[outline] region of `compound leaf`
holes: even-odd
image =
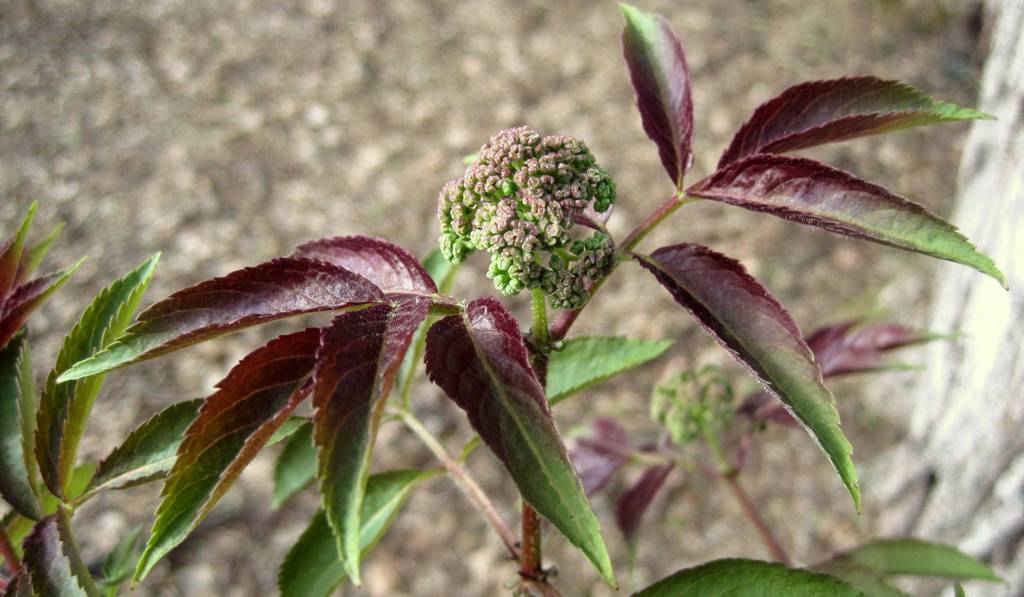
[[[312,519],[310,524],[287,555],[279,571],[278,584],[282,597],[327,597],[347,577],[346,568],[337,549],[337,543],[326,516],[321,509]],[[365,556],[383,537],[409,496],[416,484],[436,474],[436,471],[395,470],[374,475],[369,478],[362,504],[360,538],[361,555]]]
[[[347,236],[345,237],[329,237],[305,243],[296,248],[295,256],[316,259],[328,262],[365,277],[387,294],[410,294],[437,295],[438,288],[428,272],[414,257],[401,247],[382,239],[360,236]]]
[[[578,337],[566,341],[562,349],[552,352],[550,356],[546,384],[547,395],[551,404],[555,404],[587,388],[598,384],[618,374],[655,359],[665,352],[673,343],[672,341],[653,341],[620,337]]]
[[[428,377],[467,413],[470,422],[483,440],[505,465],[524,499],[539,513],[550,521],[574,545],[583,551],[609,584],[615,585],[611,564],[597,521],[555,426],[543,389],[530,363],[519,327],[512,315],[495,299],[487,297],[470,302],[464,314],[445,317],[432,326],[427,335],[426,360]]]
[[[135,579],[142,579],[162,557],[182,541],[211,510],[277,429],[282,426],[308,393],[308,384],[304,384],[313,368],[320,332],[319,328],[306,330],[278,337],[241,360],[217,386],[219,390],[206,399],[197,417],[188,428],[178,449],[176,461],[165,483],[150,538],[136,568]]]
[[[36,463],[32,449],[36,404],[36,396],[31,367],[27,334],[19,333],[0,352],[0,496],[16,511],[28,518],[38,520],[43,514],[35,486]]]
[[[681,188],[683,177],[692,164],[693,107],[688,69],[681,42],[667,21],[662,17],[647,13],[627,4],[619,4],[626,22],[622,37],[623,52],[637,100],[644,130],[649,138],[657,145],[662,164],[677,188]]]
[[[748,121],[739,129],[718,163],[719,169],[746,157],[760,153],[783,153],[864,136],[891,132],[912,127],[937,123],[992,118],[980,112],[933,99],[914,87],[900,82],[869,76],[860,76],[807,82],[789,88],[775,98],[759,106]]]
[[[860,498],[855,469],[851,458],[852,448],[842,432],[833,396],[824,384],[821,372],[794,321],[780,303],[736,261],[700,245],[680,244],[659,249],[648,257],[639,257],[641,265],[653,273],[679,303],[717,340],[769,390],[782,400],[825,451],[859,509]]]
[[[124,335],[101,352],[75,365],[61,375],[57,381],[64,382],[106,372],[138,361],[152,358],[247,327],[287,317],[316,312],[333,311],[385,300],[382,292],[371,282],[358,274],[323,261],[298,257],[287,257],[277,259],[198,284],[180,291],[144,310]]]
[[[99,375],[87,379],[58,384],[56,378],[75,363],[91,356],[101,350],[125,331],[154,273],[159,258],[157,254],[100,292],[85,311],[65,340],[54,367],[50,373],[43,391],[38,416],[35,450],[43,480],[54,495],[63,497],[75,463],[78,447],[90,413],[105,376]]]
[[[989,257],[980,253],[956,228],[919,205],[848,173],[809,159],[760,154],[744,159],[717,171],[687,190],[690,195],[723,202],[851,237],[858,238],[963,264],[992,277],[1006,287],[1006,279]]]
[[[699,595],[703,597],[723,597],[741,595],[745,597],[774,597],[782,595],[789,597],[868,597],[862,591],[837,578],[808,570],[789,568],[781,564],[741,559],[723,559],[706,563],[699,566],[678,571],[637,593],[635,597],[673,597],[681,595]]]
[[[339,315],[322,333],[314,375],[314,439],[318,455],[318,480],[328,521],[338,538],[338,551],[342,554],[354,583],[359,585],[360,527],[361,506],[370,469],[373,443],[380,423],[384,405],[414,333],[427,316],[430,304],[425,297],[407,297],[393,305],[379,305]]]

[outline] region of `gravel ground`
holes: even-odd
[[[40,202],[39,231],[60,221],[68,225],[49,262],[57,265],[88,254],[86,265],[32,323],[39,368],[52,360],[61,338],[92,293],[157,250],[164,254],[150,297],[281,254],[310,237],[355,233],[388,236],[424,256],[435,242],[434,198],[443,182],[460,175],[462,160],[499,128],[526,123],[542,132],[582,136],[619,183],[620,199],[610,230],[620,237],[669,191],[652,145],[644,137],[619,53],[620,18],[612,2],[388,1],[96,2],[9,0],[0,4],[0,215],[5,234],[33,198]],[[698,176],[708,172],[731,133],[758,103],[800,80],[866,73],[909,81],[944,99],[972,103],[980,59],[972,3],[928,0],[825,1],[648,1],[642,7],[665,14],[685,41],[694,81]],[[928,261],[717,205],[690,206],[646,241],[647,248],[684,239],[707,243],[739,258],[783,300],[804,328],[878,308],[910,323],[924,320],[931,266]],[[445,478],[425,484],[365,566],[365,589],[342,591],[354,595],[492,595],[515,575],[498,542]],[[279,512],[269,511],[271,455],[260,456],[201,530],[135,591],[144,595],[262,595],[272,592],[277,564],[317,504],[310,494]],[[858,518],[828,466],[805,435],[772,430],[756,454],[748,486],[799,562],[807,562],[870,534],[874,505],[866,483],[866,514]],[[635,574],[627,574],[626,551],[612,527],[612,503],[603,497],[595,501],[626,589],[707,557],[767,555],[725,494],[700,478],[688,478],[658,499],[639,549]],[[239,357],[282,328],[247,332],[110,376],[83,449],[86,458],[100,458],[142,417],[175,400],[204,395]],[[836,146],[813,154],[948,214],[964,125]],[[670,356],[687,365],[726,359],[637,268],[623,268],[579,322],[578,331],[680,338]],[[896,398],[914,377],[899,375],[877,382],[847,382],[836,387],[845,421],[862,462],[901,436],[904,407]],[[660,372],[651,366],[559,409],[559,426],[567,433],[599,414],[618,416],[644,428],[649,384]],[[156,486],[97,499],[75,519],[86,553],[101,553],[156,506]],[[580,557],[550,533],[549,550],[567,595],[610,595]],[[459,413],[425,385],[415,399],[427,423],[456,450],[470,433]],[[408,435],[388,426],[381,437],[380,467],[427,465],[431,460]],[[469,461],[487,489],[508,497],[512,488],[483,449]],[[460,297],[488,292],[477,259],[457,284]],[[514,502],[497,500],[511,519]]]

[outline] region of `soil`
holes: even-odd
[[[650,142],[644,137],[620,54],[621,19],[613,2],[389,1],[93,2],[14,0],[0,4],[0,219],[7,234],[33,198],[41,203],[37,231],[63,221],[67,225],[47,264],[54,267],[88,254],[86,265],[31,323],[39,376],[89,296],[157,250],[164,255],[148,296],[154,300],[183,286],[282,254],[311,237],[353,234],[383,235],[424,256],[436,243],[435,196],[442,184],[462,172],[462,160],[498,129],[520,124],[583,138],[617,181],[621,196],[609,227],[620,238],[671,190]],[[689,52],[697,120],[695,177],[709,172],[732,132],[760,102],[802,80],[868,73],[908,81],[943,99],[972,104],[981,60],[975,3],[958,1],[650,0],[642,4],[672,21]],[[733,208],[698,204],[685,208],[643,244],[648,248],[684,240],[705,243],[742,260],[787,306],[804,329],[869,312],[909,323],[924,322],[932,265],[927,259],[841,238]],[[274,592],[276,566],[317,506],[313,490],[276,512],[269,507],[274,449],[256,459],[207,522],[134,592],[141,595],[264,595]],[[365,587],[340,589],[350,595],[495,595],[516,575],[499,542],[447,479],[437,478],[422,486],[364,566]],[[870,478],[864,479],[865,513],[859,517],[818,448],[799,430],[771,429],[760,438],[745,484],[798,562],[808,563],[871,535],[873,515]],[[616,487],[594,501],[625,590],[632,589],[686,565],[723,556],[768,557],[726,492],[698,475],[676,473],[648,516],[633,569],[612,520]],[[85,459],[102,458],[138,421],[171,402],[205,394],[239,357],[291,324],[235,335],[109,376],[82,448]],[[844,144],[809,153],[915,199],[940,214],[949,212],[965,125],[954,125]],[[746,384],[744,375],[638,267],[624,267],[579,321],[576,332],[678,339],[667,360],[681,366],[722,363]],[[902,396],[912,372],[836,384],[845,426],[864,464],[904,432]],[[661,368],[652,365],[566,403],[556,417],[567,436],[584,428],[595,415],[616,416],[649,438],[646,397]],[[147,519],[158,501],[157,486],[97,498],[77,515],[75,525],[89,563],[97,563],[127,529]],[[611,595],[582,557],[549,531],[546,554],[566,595]],[[462,414],[431,386],[420,385],[414,400],[418,412],[454,452],[471,434]],[[380,435],[379,468],[433,464],[413,438],[391,425]],[[510,521],[516,519],[512,487],[487,450],[478,450],[468,463]],[[456,286],[460,297],[489,293],[481,260],[472,260]],[[519,296],[509,302],[526,314]]]

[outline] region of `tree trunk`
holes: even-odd
[[[958,205],[952,219],[1005,272],[1011,289],[1010,293],[966,268],[942,265],[931,320],[931,329],[958,331],[964,335],[957,341],[935,343],[929,350],[913,409],[908,440],[875,465],[880,474],[871,488],[882,507],[881,531],[890,535],[908,535],[951,543],[990,562],[1011,586],[1008,594],[1006,586],[972,586],[971,595],[1024,595],[1024,370],[1024,122],[1024,0],[989,0],[987,8],[992,21],[992,44],[982,79],[980,109],[997,117],[997,121],[978,121],[971,130],[961,164]]]

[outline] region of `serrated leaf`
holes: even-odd
[[[311,423],[306,423],[288,438],[276,462],[274,470],[274,484],[272,502],[272,506],[275,510],[311,483],[315,478],[317,470],[317,453],[312,439],[313,427]]]
[[[115,586],[128,579],[134,569],[135,563],[134,559],[137,555],[136,547],[143,527],[139,525],[129,530],[118,542],[108,555],[103,565],[102,571],[104,584]]]
[[[327,262],[299,257],[277,259],[210,280],[180,291],[144,310],[124,335],[100,353],[75,365],[61,375],[57,382],[64,382],[101,373],[164,354],[248,327],[288,317],[316,312],[335,311],[385,301],[382,292],[366,278]]]
[[[109,489],[120,489],[141,484],[164,477],[169,473],[176,459],[178,449],[189,427],[198,415],[204,399],[195,399],[176,403],[158,412],[145,422],[129,433],[128,437],[105,458],[101,461],[87,488],[87,494]]]
[[[43,514],[35,486],[35,459],[32,450],[36,403],[36,396],[31,367],[27,334],[19,333],[0,352],[0,495],[14,510],[31,519],[38,520]]]
[[[0,348],[6,345],[25,322],[32,311],[38,308],[76,272],[84,261],[84,257],[68,268],[34,279],[15,288],[9,293],[0,307]]]
[[[37,202],[32,202],[15,235],[0,245],[0,301],[15,287],[22,258],[26,237],[38,207]]]
[[[814,567],[832,574],[831,570],[851,566],[865,569],[881,576],[904,575],[931,576],[965,580],[974,579],[1002,582],[1001,578],[985,564],[951,546],[909,538],[876,540],[839,555],[826,562],[820,564]]]
[[[312,369],[319,340],[319,328],[306,330],[278,337],[241,360],[217,386],[219,390],[206,399],[197,417],[189,427],[178,450],[176,461],[161,493],[163,497],[145,550],[137,565],[135,579],[142,579],[160,559],[187,537],[216,504],[271,436],[287,419],[308,393],[308,384],[304,384]]]
[[[422,297],[407,297],[394,305],[379,305],[340,315],[323,332],[314,375],[314,438],[318,455],[318,481],[327,518],[338,539],[338,550],[342,554],[354,583],[359,585],[359,535],[361,506],[370,469],[372,449],[386,400],[413,335],[428,314],[430,301]]]
[[[11,578],[2,593],[3,597],[33,597],[33,593],[30,578],[27,572],[24,568]]]
[[[593,433],[575,440],[574,445],[570,452],[570,458],[579,476],[587,495],[591,496],[604,488],[622,466],[626,464],[635,450],[630,444],[628,435],[625,429],[612,419],[600,418],[592,423]]]
[[[428,377],[467,413],[470,422],[483,440],[505,465],[525,501],[549,521],[574,545],[583,551],[608,583],[615,587],[615,579],[597,519],[594,515],[553,421],[543,389],[531,366],[518,324],[497,299],[486,297],[471,302],[463,314],[444,317],[430,329],[427,337],[426,360]]]
[[[63,223],[55,225],[44,239],[34,244],[26,250],[22,252],[21,260],[15,281],[15,285],[19,285],[26,281],[35,272],[42,261],[48,253],[53,243],[59,235],[63,228]]]
[[[127,327],[153,275],[159,258],[157,254],[100,292],[94,299],[66,338],[44,388],[38,413],[35,450],[43,480],[54,495],[61,497],[65,495],[65,486],[75,465],[78,447],[84,432],[89,415],[104,380],[104,375],[58,384],[56,378],[75,363],[87,358],[100,351],[123,333]]]
[[[682,595],[699,595],[703,597],[724,597],[731,596],[756,597],[775,597],[784,595],[788,597],[868,597],[862,591],[836,578],[807,570],[789,568],[781,564],[741,559],[725,559],[709,562],[699,566],[682,570],[637,593],[635,597],[676,597]]]
[[[327,597],[347,577],[346,569],[337,549],[337,543],[323,510],[317,512],[300,538],[287,555],[279,571],[278,584],[282,597]],[[360,536],[361,555],[366,556],[385,534],[417,483],[434,475],[438,471],[408,471],[400,470],[376,474],[370,477],[362,505]]]
[[[864,136],[886,133],[922,125],[992,118],[980,112],[933,99],[914,87],[897,81],[883,80],[871,75],[807,82],[789,88],[781,94],[758,107],[750,118],[735,135],[719,161],[719,169],[746,157],[760,153],[783,153]]]
[[[666,481],[674,466],[672,463],[647,467],[635,484],[622,495],[616,505],[616,524],[628,543],[634,542],[644,515],[649,508],[657,494]]]
[[[674,342],[666,340],[654,341],[621,337],[578,337],[566,341],[563,348],[550,353],[546,389],[549,401],[553,405],[585,389],[601,383],[618,374],[655,359],[665,352]]]
[[[399,246],[382,239],[360,236],[349,236],[345,237],[330,237],[308,242],[297,247],[294,255],[328,262],[365,277],[387,294],[411,294],[432,296],[437,295],[438,289],[433,279],[420,263],[409,253]]]
[[[99,593],[91,576],[81,559],[71,533],[70,523],[64,510],[59,508],[57,512],[39,521],[24,542],[24,564],[30,575],[34,594],[39,597],[68,597],[77,596],[98,597]]]
[[[749,157],[717,171],[687,190],[690,195],[722,202],[844,235],[963,264],[992,277],[1006,287],[1005,277],[988,257],[980,253],[956,228],[919,205],[850,174],[812,160],[761,154]]]
[[[627,4],[619,4],[626,23],[622,36],[623,50],[645,133],[657,145],[662,164],[677,188],[681,188],[684,175],[692,164],[693,109],[688,69],[681,42],[669,23],[662,17],[644,12]]]
[[[859,510],[860,496],[855,469],[851,458],[852,447],[843,434],[832,394],[824,385],[821,372],[795,323],[781,304],[736,261],[701,245],[682,244],[659,249],[648,257],[639,257],[640,264],[653,273],[679,303],[695,317],[697,321],[770,391],[782,400],[827,454]]]

